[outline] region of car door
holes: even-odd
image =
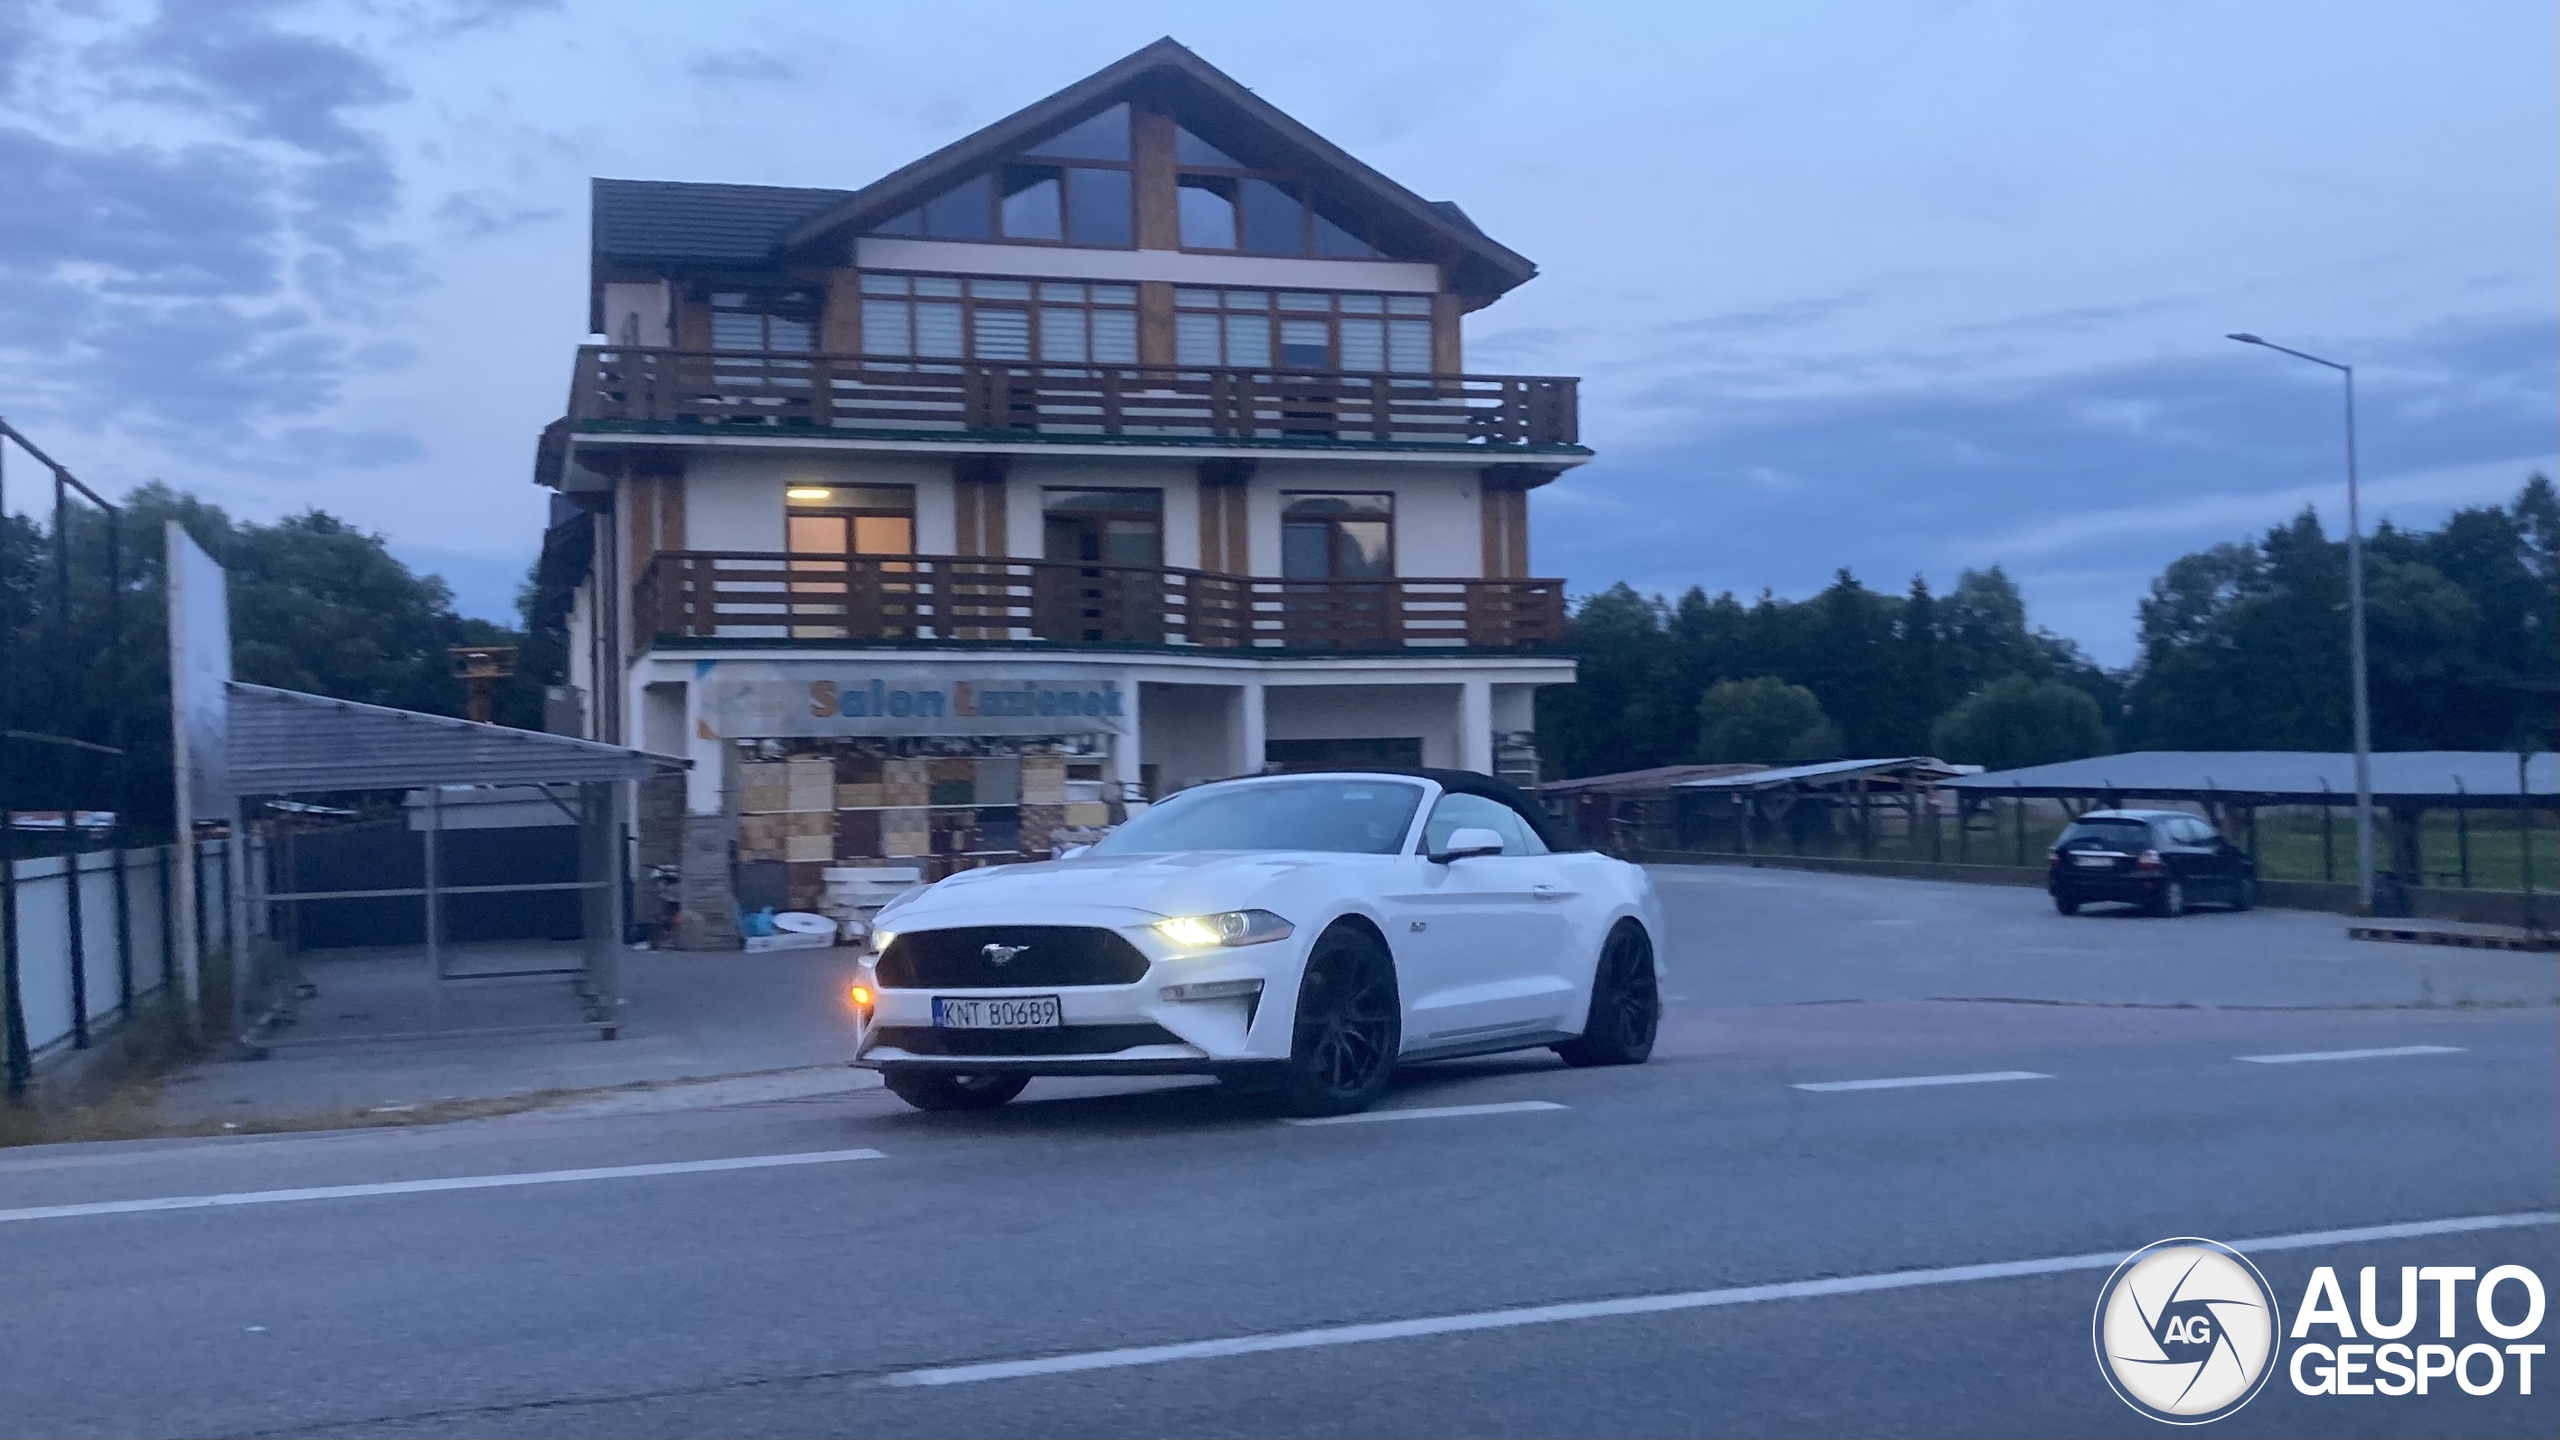
[[[1396,899],[1410,920],[1406,933],[1395,936],[1405,990],[1406,1050],[1422,1050],[1497,1042],[1506,1036],[1562,1030],[1574,991],[1567,964],[1573,884],[1530,827],[1510,808],[1483,796],[1443,794],[1426,823],[1421,853],[1408,858],[1407,882]],[[1429,859],[1456,829],[1487,828],[1504,836],[1505,852],[1436,863]]]
[[[2218,893],[2226,886],[2226,862],[2218,836],[2207,821],[2188,815],[2178,815],[2163,824],[2174,847],[2165,853],[2172,872],[2185,885],[2190,899],[2199,899]]]

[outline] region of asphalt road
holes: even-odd
[[[0,1155],[0,1429],[11,1433],[748,1434],[2121,1434],[2158,1430],[2111,1394],[2091,1357],[2090,1316],[2111,1255],[2171,1235],[2285,1242],[2255,1256],[2289,1315],[2313,1266],[2376,1267],[2529,1265],[2560,1293],[2560,1027],[2549,1006],[2417,1007],[2380,1000],[2390,961],[2345,951],[2323,1007],[2314,919],[2261,914],[2158,922],[2060,921],[2029,891],[1950,898],[1896,882],[1718,872],[1666,880],[1681,927],[1665,963],[1675,1006],[1653,1065],[1577,1073],[1539,1055],[1417,1069],[1388,1098],[1406,1118],[1316,1126],[1275,1123],[1196,1085],[1044,1082],[1002,1113],[917,1116],[882,1094],[634,1116],[534,1117],[414,1130]],[[2530,1393],[2301,1397],[2279,1374],[2247,1409],[2209,1429],[2244,1434],[2554,1434],[2560,1377],[2547,1350]],[[2021,935],[2064,949],[2085,983],[2004,1001],[2019,981]],[[2128,998],[2149,952],[2170,982],[2225,987],[2233,1001]],[[2357,1238],[2325,1233],[2521,1215],[2498,1228]],[[1799,1088],[1988,1072],[2039,1078],[1879,1088]],[[1905,1272],[2058,1259],[1983,1278]],[[136,1210],[130,1202],[194,1195],[244,1202]],[[2488,1340],[2464,1297],[2459,1344]],[[2264,1056],[2394,1051],[2278,1064]]]

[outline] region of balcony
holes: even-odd
[[[1455,449],[1492,454],[1578,451],[1577,380],[1568,377],[1328,374],[1238,369],[925,361],[846,355],[703,352],[592,346],[580,348],[568,415],[577,430],[793,432],[859,438]]]
[[[633,592],[633,632],[638,650],[655,643],[737,642],[755,644],[935,643],[1044,644],[1368,654],[1551,647],[1566,635],[1563,581],[1543,579],[1284,580],[1175,569],[1009,559],[914,556],[837,558],[763,553],[663,551],[647,564]]]

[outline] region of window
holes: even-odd
[[[1549,854],[1548,848],[1524,818],[1510,807],[1488,797],[1462,793],[1446,793],[1435,803],[1422,835],[1422,854],[1437,854],[1446,850],[1450,836],[1459,828],[1491,829],[1503,837],[1505,856]]]
[[[1241,248],[1250,253],[1270,255],[1297,255],[1306,252],[1303,210],[1292,187],[1257,177],[1246,177],[1240,182]]]
[[[1175,157],[1178,163],[1228,169],[1242,169],[1246,167],[1209,142],[1203,139],[1186,126],[1178,126],[1176,132]]]
[[[1001,172],[1003,189],[999,215],[1001,232],[1006,239],[1058,240],[1064,235],[1063,172],[1055,167],[1015,166],[1005,166]]]
[[[1176,290],[1176,364],[1190,366],[1280,367],[1297,370],[1425,374],[1432,370],[1431,298],[1427,296],[1184,288]]]
[[[993,175],[978,175],[911,210],[874,225],[872,234],[972,241],[987,240],[1127,246],[1135,241],[1129,107],[1124,103],[1109,108],[1026,150],[1023,163],[1002,164]]]
[[[1029,149],[1026,154],[1039,157],[1063,159],[1129,161],[1132,157],[1130,107],[1124,102],[1112,106]]]
[[[1052,489],[1043,490],[1044,555],[1048,560],[1153,567],[1162,565],[1162,491],[1158,489]]]
[[[1177,206],[1179,240],[1183,248],[1232,250],[1237,247],[1235,181],[1227,177],[1184,175],[1178,179]]]
[[[1284,579],[1379,579],[1393,576],[1392,538],[1393,496],[1386,494],[1296,493],[1284,495],[1282,562]]]
[[[902,556],[914,553],[914,491],[906,486],[806,487],[826,491],[824,498],[794,499],[787,510],[787,549],[794,555],[841,557],[852,555]]]
[[[1085,364],[1135,364],[1137,360],[1136,288],[1130,285],[935,276],[866,272],[861,276],[863,352],[873,356]]]
[[[1419,786],[1385,781],[1308,779],[1259,781],[1205,786],[1182,792],[1149,808],[1094,846],[1092,853],[1103,855],[1169,854],[1195,850],[1258,851],[1304,851],[1388,855],[1399,853],[1423,792]]]
[[[714,292],[712,296],[712,346],[718,351],[807,353],[814,351],[818,302],[815,292],[800,290]]]

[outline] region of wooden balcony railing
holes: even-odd
[[[1560,644],[1566,631],[1562,581],[1543,579],[1283,580],[1160,568],[1024,560],[916,556],[831,558],[764,553],[664,551],[648,562],[633,593],[634,635],[640,649],[661,638],[831,643],[886,641],[1037,642],[1384,653],[1437,649],[1538,647]]]
[[[781,428],[862,434],[1049,437],[1462,446],[1496,450],[1577,444],[1577,381],[1567,377],[1337,374],[1238,369],[926,361],[845,355],[692,352],[593,346],[579,349],[569,413],[572,424]]]

